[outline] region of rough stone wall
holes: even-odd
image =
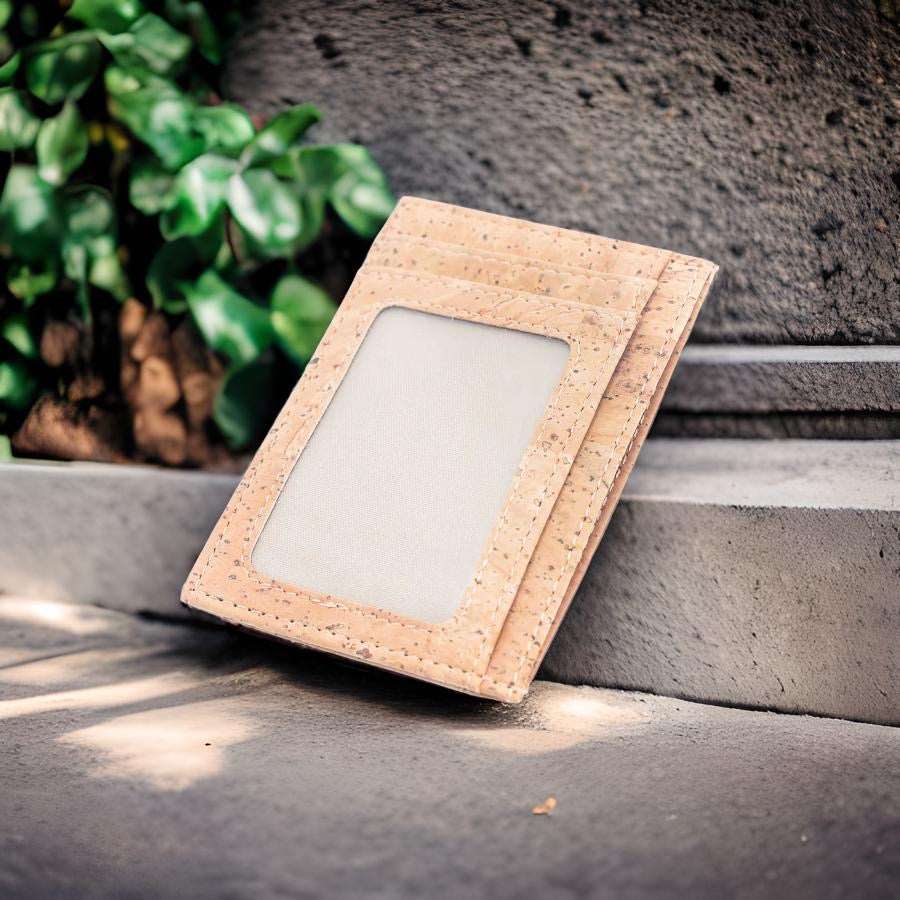
[[[272,112],[292,102],[314,101],[328,117],[316,133],[320,139],[351,139],[368,143],[398,190],[698,254],[717,261],[723,270],[694,333],[699,340],[792,343],[898,343],[900,336],[900,30],[871,0],[784,2],[668,0],[557,3],[540,0],[386,2],[261,0],[249,14],[231,62],[227,91],[257,111]]]

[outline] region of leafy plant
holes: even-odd
[[[365,148],[356,144],[309,145],[306,132],[321,118],[318,109],[306,104],[286,109],[264,122],[252,118],[238,105],[221,101],[214,86],[223,56],[223,4],[181,0],[75,0],[70,4],[0,2],[0,149],[7,167],[0,200],[0,253],[4,266],[5,293],[0,301],[0,431],[13,432],[41,392],[58,390],[58,376],[40,359],[41,334],[48,321],[75,317],[80,323],[88,354],[96,352],[98,323],[111,305],[135,296],[167,318],[173,328],[186,317],[225,366],[211,410],[216,427],[232,449],[250,445],[259,434],[271,404],[265,400],[286,365],[294,377],[308,361],[336,306],[330,295],[308,278],[303,261],[323,258],[323,240],[370,240],[395,203],[384,175]]]

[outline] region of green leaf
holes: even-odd
[[[76,100],[83,95],[95,77],[101,61],[101,47],[90,31],[77,31],[56,39],[37,44],[26,64],[26,81],[31,92],[46,103],[55,104],[65,99]]]
[[[290,254],[293,244],[301,232],[301,213],[298,200],[285,183],[278,180],[271,172],[261,169],[255,169],[233,176],[228,184],[228,205],[235,219],[248,236],[265,252],[274,255]]]
[[[52,187],[40,179],[35,168],[30,166],[17,165],[12,167],[7,177],[0,200],[0,242],[8,244],[17,258],[25,262],[43,262],[49,257],[55,258],[62,235],[62,224],[59,206]]]
[[[9,436],[5,435],[0,435],[0,462],[8,462],[13,460],[14,458],[12,451],[11,442]]]
[[[86,244],[104,235],[113,235],[115,231],[115,211],[111,195],[107,190],[96,186],[80,185],[66,191],[64,209],[67,237],[78,243]]]
[[[341,175],[348,171],[348,165],[339,150],[338,146],[296,146],[277,159],[272,161],[269,168],[280,177],[292,179],[305,188],[318,188],[327,191]]]
[[[327,198],[338,214],[352,230],[365,237],[373,237],[395,205],[395,199],[388,187],[386,177],[366,148],[353,144],[338,144],[327,146],[311,146],[294,148],[271,163],[271,169],[279,176],[292,179],[315,212],[323,198]]]
[[[274,336],[267,312],[237,292],[213,270],[207,270],[187,291],[188,304],[195,322],[206,342],[212,349],[225,355],[233,364],[244,364],[250,362],[260,355],[271,343]]]
[[[169,23],[154,13],[147,13],[131,24],[127,31],[116,34],[101,34],[100,39],[113,56],[118,64],[127,68],[135,67],[144,68],[163,76],[176,74],[191,50],[191,41],[187,36],[173,28]]]
[[[115,241],[106,239],[94,245],[88,277],[90,283],[107,291],[115,297],[118,301],[122,302],[130,296],[131,292],[128,280],[117,254]]]
[[[34,143],[41,125],[41,120],[31,113],[24,101],[25,96],[22,92],[12,88],[1,88],[0,93],[0,151],[8,151],[30,147]]]
[[[321,120],[321,114],[317,108],[309,104],[302,104],[284,111],[275,116],[264,128],[260,130],[248,145],[241,157],[241,162],[244,167],[256,166],[277,158],[285,154],[289,149],[305,132],[313,124]]]
[[[314,241],[321,232],[327,198],[334,182],[348,169],[336,147],[330,146],[310,146],[295,148],[270,164],[271,170],[280,177],[292,179],[299,194],[302,217],[302,228],[296,244],[296,249],[301,249]]]
[[[244,111],[235,105],[222,104],[217,106],[197,108],[194,114],[193,123],[197,132],[203,136],[206,150],[236,155],[241,152],[254,135],[254,127],[250,119]]]
[[[26,358],[33,359],[38,358],[38,346],[30,330],[27,317],[22,312],[8,317],[0,323],[0,336],[15,348]]]
[[[219,64],[222,60],[222,43],[216,28],[208,12],[201,2],[183,2],[183,0],[166,0],[165,7],[165,13],[168,20],[188,32],[195,43],[199,51],[206,59],[214,64]]]
[[[64,195],[65,235],[63,243],[63,260],[66,274],[83,288],[89,283],[108,291],[121,301],[130,294],[129,286],[117,254],[116,227],[116,217],[111,195],[104,189],[89,185],[80,185],[66,191]]]
[[[154,257],[148,269],[146,284],[156,307],[173,314],[179,314],[187,310],[187,293],[195,281],[212,263],[221,244],[222,236],[219,230],[214,229],[198,237],[184,237],[164,244]]]
[[[272,362],[258,361],[242,366],[234,367],[227,374],[213,403],[213,419],[231,449],[240,449],[251,445],[261,434],[270,416],[273,376]]]
[[[22,58],[22,54],[18,51],[0,66],[0,85],[5,85],[11,83],[21,64]]]
[[[87,130],[76,105],[68,101],[56,117],[44,121],[38,135],[36,145],[39,176],[49,183],[57,185],[62,184],[68,175],[80,167],[86,157],[88,149],[88,141]]]
[[[152,157],[141,157],[132,164],[129,188],[129,197],[131,204],[146,215],[154,215],[167,208],[171,203],[171,193],[174,177],[166,171],[158,160]]]
[[[324,220],[326,194],[320,191],[312,189],[300,194],[301,218],[301,230],[294,248],[300,250],[312,243],[320,234]]]
[[[388,186],[382,183],[372,183],[351,172],[341,177],[331,190],[329,197],[336,212],[349,228],[362,237],[371,238],[375,236],[393,209],[396,201]]]
[[[329,200],[337,213],[346,225],[362,237],[371,238],[376,234],[393,209],[396,201],[388,186],[386,177],[367,149],[356,144],[339,144],[332,147],[345,171],[334,182],[329,192]]]
[[[193,128],[193,116],[196,105],[193,100],[179,91],[174,85],[163,83],[117,92],[110,91],[109,105],[112,116],[125,124],[136,137],[152,149],[167,170],[176,171],[203,152],[204,144],[202,136]],[[125,80],[117,77],[122,70],[115,69],[117,75],[107,79],[107,87],[112,83],[121,88]]]
[[[209,154],[197,158],[182,169],[176,177],[172,189],[170,206],[163,215],[160,222],[161,231],[168,241],[183,236],[197,235],[207,230],[224,207],[228,190],[229,180],[236,170],[237,164],[230,158]]]
[[[291,274],[282,277],[274,289],[270,302],[270,316],[279,346],[300,366],[306,366],[327,328],[336,310],[336,305],[326,292],[311,282],[297,275]]]
[[[92,316],[88,284],[89,260],[86,248],[82,245],[69,241],[64,241],[61,250],[64,274],[76,284],[78,303],[85,321],[89,322]]]
[[[12,15],[13,7],[11,0],[0,0],[0,28],[4,28]]]
[[[37,391],[37,382],[24,361],[13,358],[0,361],[0,405],[17,410],[27,409],[31,404]]]
[[[164,93],[178,92],[176,84],[171,80],[140,67],[134,67],[126,69],[116,65],[109,65],[104,71],[104,81],[107,92],[114,97],[133,92],[143,88],[155,88]]]
[[[212,19],[203,4],[199,2],[190,2],[185,5],[187,16],[186,28],[193,39],[201,55],[211,63],[215,65],[221,64],[223,60],[223,43]]]
[[[110,114],[126,125],[135,136],[152,149],[167,170],[176,171],[203,152],[204,144],[202,136],[193,128],[193,117],[196,104],[173,85],[165,82],[132,88],[134,81],[124,76],[121,69],[114,68],[112,75],[107,74]]]
[[[126,30],[143,14],[144,9],[139,0],[75,0],[69,11],[68,15],[80,21],[89,28],[100,30],[113,34],[117,34]]]
[[[48,293],[55,287],[58,281],[58,273],[55,263],[49,262],[46,259],[31,265],[19,262],[12,263],[10,266],[7,284],[13,294],[23,300],[26,306],[30,306],[38,296]]]

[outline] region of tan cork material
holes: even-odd
[[[182,602],[249,628],[475,694],[515,702],[524,695],[599,542],[716,268],[713,264],[660,250],[405,197],[382,231],[311,363],[257,454],[189,576]],[[395,305],[557,337],[571,345],[569,364],[530,445],[463,602],[449,623],[430,624],[273,581],[252,570],[252,549],[291,470],[379,310]]]

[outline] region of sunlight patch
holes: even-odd
[[[256,731],[256,725],[240,711],[240,700],[213,700],[125,715],[60,737],[59,742],[94,751],[97,756],[88,764],[88,773],[91,777],[135,780],[162,791],[181,791],[203,779],[215,776],[225,769],[227,747],[248,740]]]

